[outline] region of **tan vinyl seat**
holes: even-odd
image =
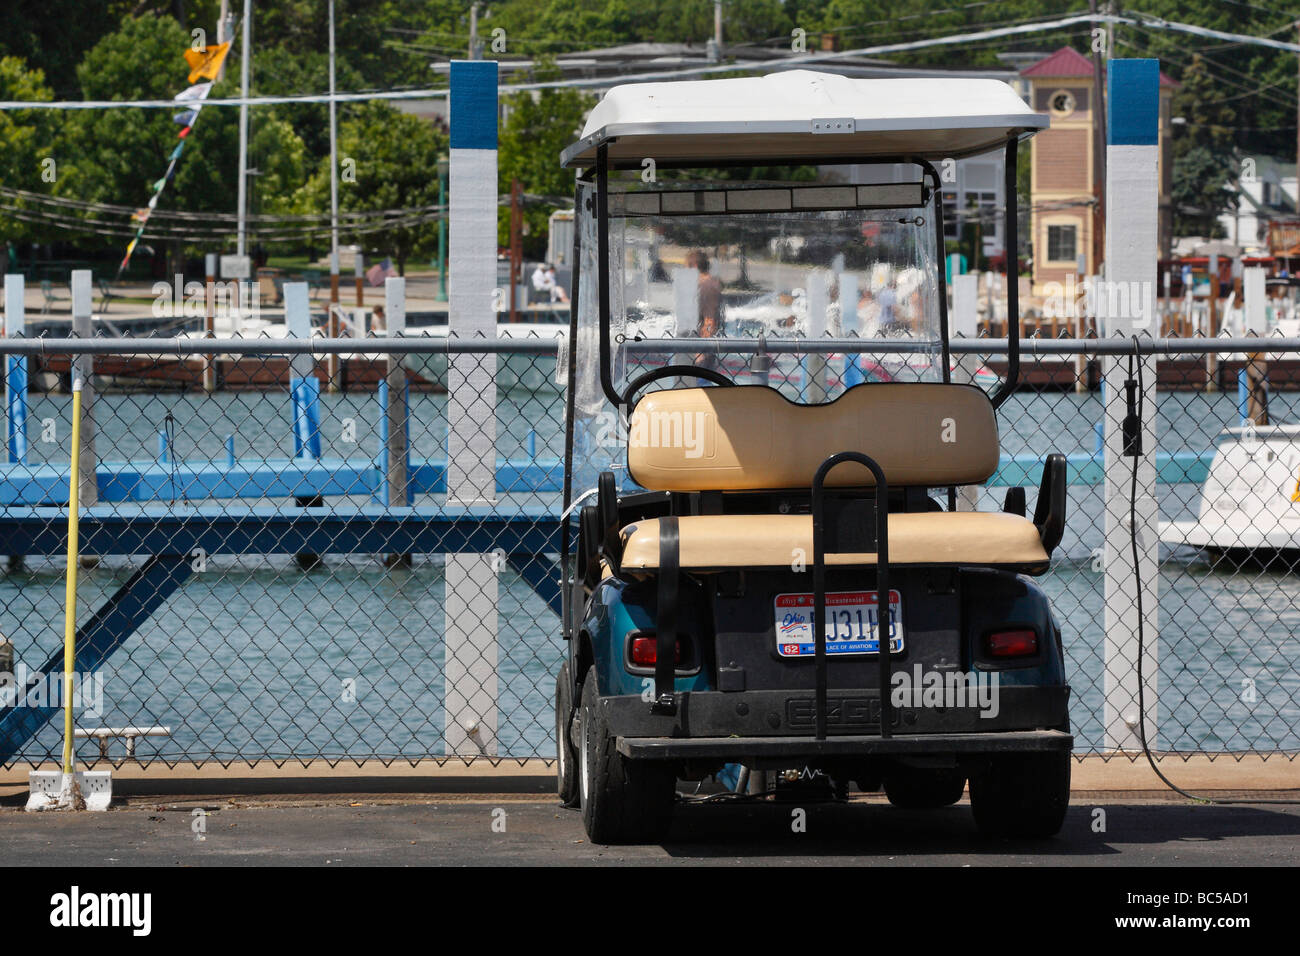
[[[937,487],[984,483],[998,467],[999,443],[994,409],[985,392],[973,386],[941,383],[888,383],[856,386],[828,404],[798,405],[764,386],[671,389],[649,393],[636,404],[629,423],[628,462],[630,475],[646,489],[679,492],[808,489],[817,469],[830,454],[858,449],[876,459],[892,487]],[[889,515],[890,565],[955,565],[997,567],[1037,574],[1046,570],[1050,561],[1037,527],[1025,517],[1006,513],[922,512]],[[810,515],[707,514],[679,517],[679,567],[698,571],[734,568],[812,565],[812,524]],[[659,567],[659,521],[651,518],[622,528],[621,568],[628,572],[653,572]],[[826,486],[867,488],[874,483],[870,472],[858,464],[845,464],[830,472]],[[875,553],[827,554],[830,566],[875,564]]]
[[[1004,513],[928,512],[890,514],[888,527],[890,565],[973,565],[1036,573],[1047,570],[1049,559],[1035,525],[1025,517]],[[699,515],[678,517],[681,568],[698,571],[754,567],[790,567],[798,563],[812,567],[812,520],[810,515]],[[640,520],[622,529],[623,551],[621,566],[624,572],[654,572],[659,566],[659,519]],[[827,566],[875,565],[874,553],[826,554]]]

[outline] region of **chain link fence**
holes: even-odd
[[[0,467],[0,631],[9,698],[0,702],[0,763],[7,767],[59,759],[62,725],[51,717],[59,705],[73,374],[78,361],[89,372],[83,456],[77,722],[79,760],[183,763],[553,759],[552,692],[563,653],[558,614],[558,558],[563,491],[566,347],[560,338],[473,343],[409,337],[284,347],[284,340],[219,340],[195,341],[2,342],[10,423],[7,462]],[[1300,427],[1300,343],[1268,341],[1266,353],[1183,339],[1146,356],[1145,407],[1156,431],[1154,495],[1159,505],[1158,579],[1156,724],[1161,752],[1296,756],[1300,740]],[[1003,465],[975,501],[980,510],[1000,509],[1008,486],[1026,486],[1031,514],[1043,459],[1054,450],[1070,456],[1069,515],[1064,539],[1042,579],[1063,629],[1077,754],[1110,754],[1105,695],[1135,662],[1107,652],[1106,495],[1099,343],[1026,342],[1019,389],[999,411]],[[692,340],[672,350],[708,349],[723,372],[814,401],[829,382],[907,378],[907,369],[834,344]],[[993,390],[1007,371],[1004,341],[959,341],[954,374]],[[1112,589],[1112,601],[1132,602],[1132,594]],[[486,472],[491,486],[465,493]],[[1128,476],[1127,458],[1110,475]]]

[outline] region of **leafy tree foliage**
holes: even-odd
[[[339,157],[351,160],[356,179],[340,179],[339,204],[343,211],[394,209],[435,205],[438,201],[439,178],[437,159],[448,151],[446,137],[421,118],[401,113],[387,104],[376,102],[359,106],[339,127]],[[433,220],[417,223],[400,222],[382,231],[355,236],[364,247],[391,254],[400,274],[405,274],[406,263],[415,257],[431,254],[436,247],[438,225]],[[326,162],[303,189],[299,204],[312,209],[329,209],[329,168]]]

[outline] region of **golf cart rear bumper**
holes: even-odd
[[[1037,730],[1032,731],[955,734],[918,734],[891,736],[857,735],[834,736],[819,740],[812,736],[799,736],[736,738],[618,737],[617,749],[626,758],[649,760],[719,760],[739,762],[745,759],[781,759],[854,758],[878,756],[946,756],[1024,753],[1071,752],[1073,735],[1061,731]]]
[[[640,695],[602,696],[598,702],[612,734],[621,738],[720,739],[761,740],[771,738],[815,739],[815,695],[811,689],[768,689],[737,692],[691,691],[677,693],[675,714],[655,713]],[[896,706],[891,709],[890,736],[902,739],[979,739],[1014,733],[1068,728],[1068,685],[1011,686],[999,687],[995,710],[975,707]],[[875,688],[832,688],[828,693],[827,739],[880,739],[880,699]]]

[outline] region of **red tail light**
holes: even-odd
[[[1038,638],[1036,632],[1030,629],[1019,629],[992,633],[985,638],[987,654],[992,657],[1005,658],[1032,656],[1038,653]]]
[[[657,662],[657,637],[653,636],[637,637],[631,641],[630,655],[632,663],[638,666],[647,667],[654,666]],[[676,642],[674,659],[676,664],[681,664],[681,644],[680,640]]]

